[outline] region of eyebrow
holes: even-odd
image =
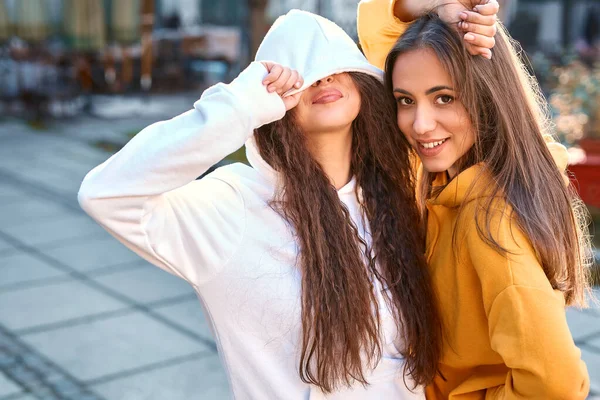
[[[430,95],[430,94],[443,90],[449,90],[453,91],[455,90],[451,87],[447,86],[436,86],[426,91],[426,95]],[[396,88],[392,91],[395,93],[399,93],[409,95],[411,95],[411,93],[405,90],[397,88]]]

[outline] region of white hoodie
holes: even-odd
[[[205,91],[191,110],[170,120],[156,123],[144,129],[121,150],[86,176],[79,191],[79,200],[83,209],[122,243],[153,264],[189,282],[197,293],[213,330],[235,399],[277,399],[294,400],[317,399],[423,399],[422,390],[412,393],[405,388],[402,374],[403,360],[398,351],[401,345],[392,316],[379,290],[377,292],[382,321],[383,358],[373,371],[367,369],[368,387],[358,385],[326,396],[316,387],[303,383],[298,374],[301,331],[301,274],[297,266],[298,244],[289,225],[267,204],[274,196],[278,175],[258,154],[252,135],[254,129],[284,117],[285,106],[278,94],[268,93],[261,82],[268,72],[260,62],[254,62],[230,84],[218,84]],[[305,87],[319,79],[338,72],[359,71],[381,78],[381,71],[369,65],[350,38],[332,22],[309,13],[293,11],[278,20],[266,37],[257,56],[257,60],[271,60],[298,70],[305,78]],[[354,181],[337,191],[363,236],[370,242],[368,227],[364,226],[356,199]],[[201,180],[194,179],[224,157],[245,144],[250,165],[235,164],[218,169]]]

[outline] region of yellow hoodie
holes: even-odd
[[[426,256],[439,303],[444,332],[444,341],[438,376],[427,390],[428,399],[585,399],[589,389],[589,379],[586,367],[580,358],[581,354],[574,343],[566,321],[564,296],[561,292],[553,290],[528,239],[519,228],[504,200],[500,197],[494,203],[490,229],[496,241],[510,253],[504,257],[480,238],[475,219],[482,217],[476,212],[486,196],[486,192],[494,183],[483,167],[476,165],[462,172],[449,183],[438,196],[428,201],[427,251]],[[473,192],[468,190],[475,179],[479,179]],[[453,243],[453,233],[456,226],[457,239]],[[464,210],[458,220],[460,207]]]
[[[589,391],[589,379],[586,368],[574,343],[566,322],[564,296],[559,292],[553,290],[529,241],[505,208],[503,199],[496,200],[491,229],[499,243],[513,254],[502,256],[480,238],[476,228],[476,208],[486,193],[481,190],[467,193],[471,184],[481,174],[478,188],[485,188],[494,183],[481,166],[475,166],[464,171],[451,181],[437,197],[428,201],[427,258],[438,299],[445,333],[439,374],[427,390],[427,399],[545,399],[584,399]],[[407,26],[392,15],[394,0],[364,0],[359,4],[358,19],[358,33],[362,48],[369,61],[382,69],[387,54]],[[567,162],[567,153],[564,147],[547,137],[549,148],[560,170],[564,172]],[[457,247],[453,247],[452,234],[459,223]],[[461,221],[457,221],[458,210],[464,204]]]

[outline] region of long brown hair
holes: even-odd
[[[372,249],[360,236],[337,192],[320,165],[309,152],[305,135],[295,122],[293,112],[282,119],[258,129],[255,136],[261,156],[281,174],[282,186],[271,204],[293,227],[300,246],[299,267],[302,272],[302,348],[299,366],[300,377],[305,382],[319,386],[325,392],[332,392],[341,385],[349,386],[355,381],[366,384],[364,365],[372,367],[381,359],[379,312],[372,277],[380,279],[386,289],[386,301],[392,310],[401,340],[405,343],[402,353],[406,360],[403,374],[411,376],[416,385],[429,383],[435,375],[440,352],[440,323],[424,257],[424,237],[416,204],[414,178],[409,163],[410,146],[395,124],[394,109],[381,94],[384,87],[375,78],[359,73],[349,73],[361,94],[361,110],[352,124],[352,150],[351,171],[356,180],[356,195],[364,215],[370,224]]]
[[[552,129],[545,102],[534,77],[529,74],[523,62],[519,57],[518,44],[512,40],[500,23],[492,60],[470,56],[456,30],[430,13],[412,24],[394,46],[386,61],[386,76],[385,83],[388,101],[393,101],[392,71],[397,59],[402,54],[412,50],[427,48],[433,51],[451,77],[459,98],[467,110],[476,133],[475,145],[459,162],[459,171],[481,162],[496,184],[479,208],[483,219],[476,218],[478,233],[483,240],[502,254],[507,255],[507,251],[499,244],[491,231],[491,220],[495,213],[492,206],[497,196],[503,196],[514,213],[519,227],[531,241],[547,277],[554,288],[563,291],[567,304],[585,305],[585,295],[589,288],[587,276],[591,253],[585,223],[585,213],[581,202],[572,187],[566,185],[545,142]],[[433,186],[434,175],[425,171],[419,189],[421,210],[425,210],[424,201],[439,192]],[[475,190],[478,186],[477,178],[469,190]]]

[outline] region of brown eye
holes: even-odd
[[[444,105],[452,103],[454,101],[454,97],[449,95],[441,95],[436,99],[436,103]]]
[[[414,104],[413,103],[413,100],[409,98],[405,97],[398,97],[397,100],[398,104],[401,105],[405,106]]]

